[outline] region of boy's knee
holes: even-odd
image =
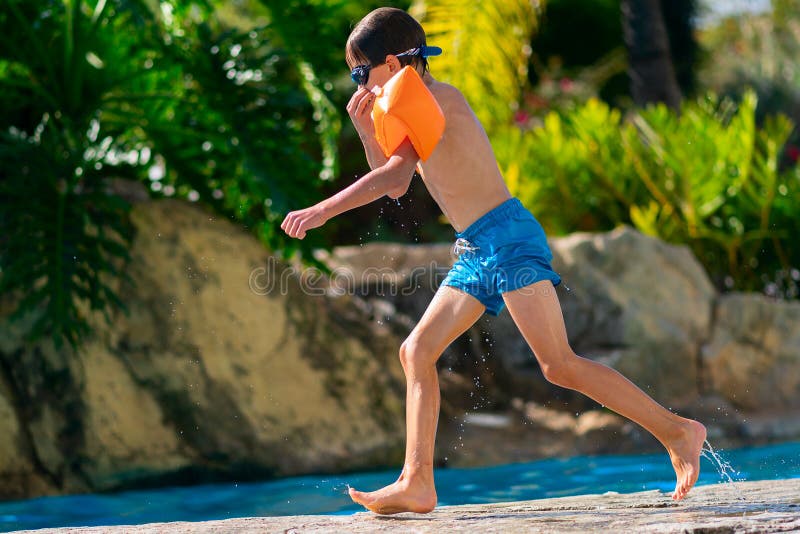
[[[404,340],[400,347],[399,355],[401,363],[406,369],[421,365],[426,365],[435,361],[434,350],[421,340],[413,335]]]
[[[564,351],[556,357],[548,360],[541,363],[541,368],[545,377],[549,382],[562,387],[571,388],[575,383],[575,379],[577,375],[577,369],[580,363],[581,357],[577,355],[570,349]]]

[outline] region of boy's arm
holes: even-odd
[[[385,164],[373,170],[337,194],[319,203],[326,215],[326,220],[344,212],[371,202],[391,192],[396,192],[401,189],[407,189],[413,176],[414,169],[419,158],[409,139],[407,137]]]
[[[419,158],[409,139],[407,137],[384,165],[371,171],[343,190],[311,207],[288,213],[280,227],[291,237],[303,238],[307,230],[321,226],[331,218],[344,212],[371,202],[387,194],[400,196],[408,187],[413,176],[413,172]]]
[[[385,165],[388,159],[380,148],[375,138],[375,130],[371,115],[376,95],[365,87],[361,86],[356,91],[351,98],[346,109],[357,132],[364,148],[366,156],[370,169],[374,170]]]
[[[384,155],[382,150],[378,145],[373,131],[372,133],[363,133],[359,132],[359,136],[362,142],[370,169],[375,169],[384,166],[388,160]]]

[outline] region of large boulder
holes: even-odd
[[[407,335],[422,315],[455,259],[451,245],[438,243],[432,244],[410,245],[382,242],[375,242],[364,245],[336,247],[332,252],[318,251],[316,258],[327,264],[332,270],[328,283],[330,292],[358,295],[367,303],[376,321],[385,322],[401,335]]]
[[[38,316],[38,312],[24,314],[16,323],[0,319],[0,396],[7,400],[7,416],[0,419],[9,447],[8,464],[14,472],[6,471],[0,484],[0,498],[84,491],[88,488],[79,473],[78,463],[83,439],[80,418],[83,408],[81,389],[83,384],[80,360],[66,347],[57,348],[51,340],[46,338],[35,344],[27,342],[24,336]],[[8,317],[16,295],[0,295],[0,318]]]
[[[595,234],[578,233],[548,241],[554,256],[552,266],[561,276],[563,282],[557,289],[570,345],[579,354],[614,367],[661,403],[676,409],[690,405],[699,395],[698,365],[701,347],[710,335],[711,312],[716,293],[706,273],[687,247],[670,245],[625,226],[611,232]],[[584,397],[546,383],[530,349],[506,310],[497,317],[485,316],[471,332],[471,337],[478,338],[481,350],[502,363],[493,373],[502,375],[505,386],[499,397],[517,396],[574,410],[591,408],[595,404]]]
[[[132,434],[128,438],[143,458],[157,458],[158,473],[182,466],[223,476],[247,477],[351,469],[370,466],[387,459],[387,449],[401,455],[403,432],[403,375],[395,353],[400,343],[387,331],[367,321],[350,295],[332,296],[313,292],[302,280],[300,268],[267,257],[261,244],[240,228],[181,202],[165,201],[139,205],[132,216],[138,231],[130,271],[136,286],[123,286],[123,297],[132,313],[121,317],[87,352],[123,368],[140,391],[134,394],[152,414],[138,420],[140,428],[159,415],[173,434],[154,457],[146,441]],[[127,412],[130,400],[118,395],[115,412]],[[121,455],[125,466],[125,447],[106,447],[106,455]],[[90,410],[109,410],[108,399],[90,404]],[[151,424],[149,431],[163,435],[163,429]]]
[[[141,386],[132,375],[124,360],[99,343],[95,342],[90,344],[81,358],[85,367],[85,396],[86,406],[84,424],[86,431],[84,450],[86,460],[83,470],[91,488],[111,488],[140,485],[150,479],[161,477],[168,478],[170,474],[191,468],[195,461],[202,463],[191,447],[184,445],[178,423],[170,420],[159,402],[158,393]],[[184,378],[176,374],[175,380],[179,382]]]
[[[451,266],[457,258],[450,243],[415,245],[379,242],[364,245],[337,247],[331,253],[319,252],[317,257],[333,268],[329,281],[329,291],[351,293],[361,297],[372,320],[388,327],[401,339],[408,336],[422,316]],[[491,315],[485,315],[443,351],[439,362],[443,420],[460,419],[463,410],[487,408],[500,404],[508,406],[516,390],[513,384],[520,383],[519,389],[529,395],[531,384],[541,384],[540,377],[533,380],[520,379],[518,369],[511,370],[504,367],[498,355],[500,351],[492,348],[492,336],[496,334]],[[510,343],[516,343],[512,355],[503,355],[509,359],[529,349],[507,316],[504,323],[515,329],[507,338]]]
[[[10,387],[0,377],[0,488],[0,498],[13,499],[23,499],[30,495],[50,493],[51,489],[50,483],[38,473],[34,464],[35,460],[30,453],[29,436],[25,434],[26,429],[21,425],[17,410],[14,405],[14,396]]]
[[[800,406],[800,302],[782,302],[757,294],[732,293],[720,297],[716,310],[713,334],[710,341],[703,351],[703,360],[710,388],[735,406],[751,412],[760,411],[786,411],[795,412]]]
[[[357,296],[321,294],[303,281],[301,269],[270,257],[259,242],[244,230],[186,202],[166,200],[137,204],[131,215],[137,231],[127,272],[134,283],[118,282],[117,289],[130,314],[114,313],[110,328],[96,317],[96,332],[78,354],[51,350],[47,345],[27,346],[14,336],[14,327],[2,322],[0,357],[12,371],[4,376],[24,407],[16,423],[9,416],[0,440],[0,451],[24,443],[24,436],[31,435],[33,452],[25,450],[57,491],[94,491],[155,484],[258,478],[314,472],[335,472],[403,461],[404,381],[397,353],[400,341],[391,331],[369,320]],[[8,396],[0,379],[0,412],[8,412]],[[44,366],[46,361],[50,379],[34,377]],[[56,377],[61,381],[55,390],[49,391]]]

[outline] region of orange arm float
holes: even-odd
[[[432,94],[413,67],[407,65],[395,75],[381,88],[376,90],[377,98],[372,111],[372,117],[375,127],[375,138],[387,158],[391,156],[407,136],[421,160],[426,162],[440,140],[445,128],[445,120],[443,112]]]

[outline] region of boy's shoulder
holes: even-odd
[[[464,110],[468,109],[468,105],[466,100],[462,93],[454,86],[440,81],[435,81],[429,88],[444,112]]]

